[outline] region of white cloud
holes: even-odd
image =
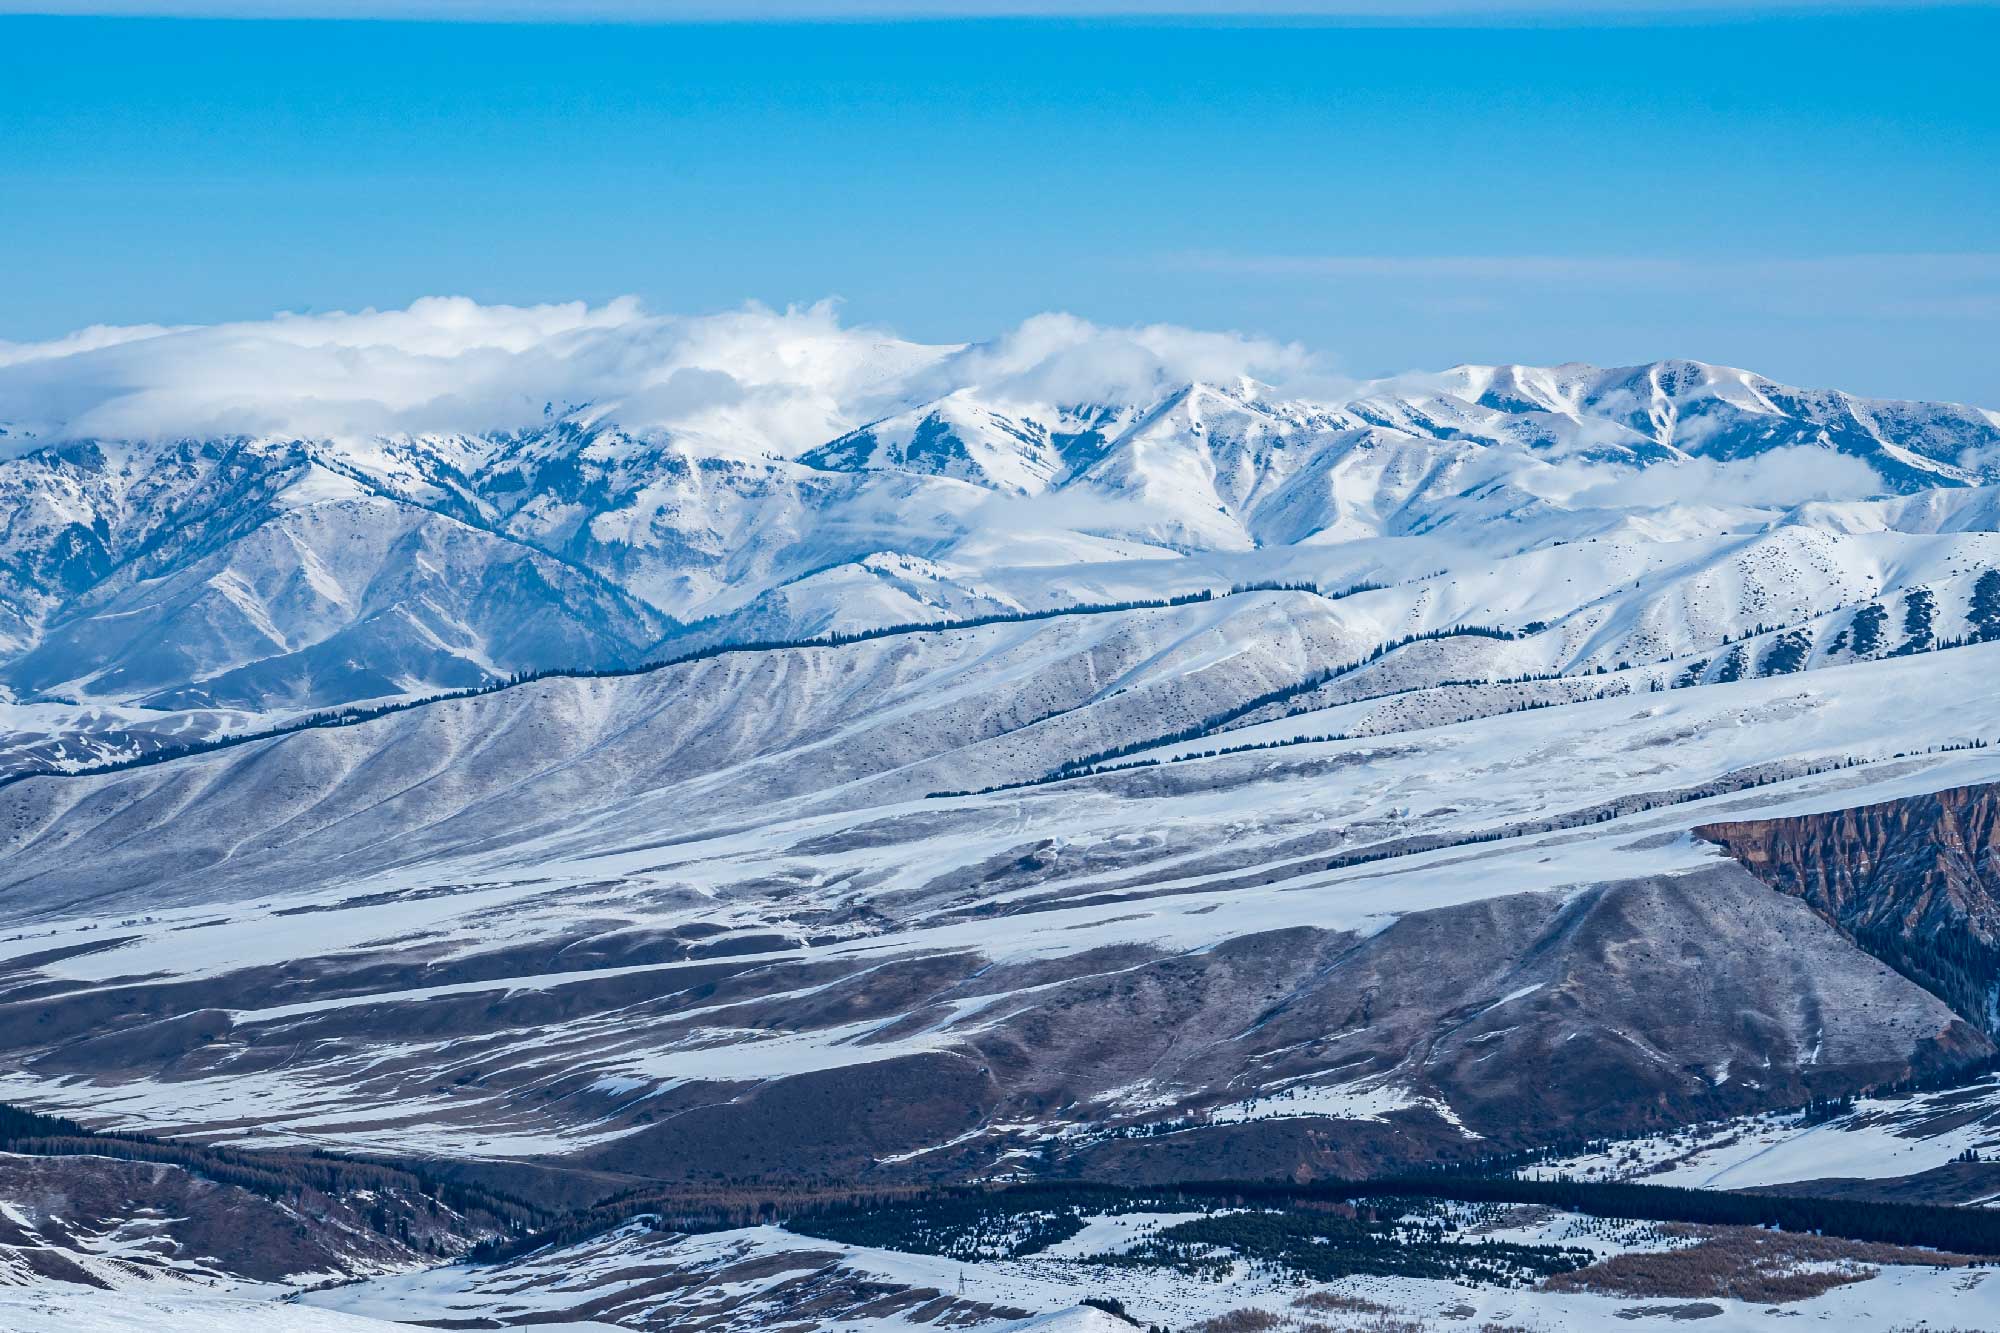
[[[1316,359],[1301,346],[1238,334],[1206,332],[1165,325],[1109,329],[1063,313],[1034,316],[995,340],[966,347],[917,378],[912,386],[929,398],[958,387],[975,387],[995,399],[1066,404],[1105,401],[1147,403],[1193,381],[1230,385],[1246,379],[1298,389],[1306,379],[1319,375]]]
[[[1774,449],[1742,460],[1720,461],[1698,458],[1619,473],[1609,479],[1599,479],[1568,496],[1568,503],[1576,507],[1653,508],[1694,503],[1764,507],[1787,507],[1815,500],[1882,494],[1886,488],[1880,475],[1866,460],[1819,447],[1795,446]]]
[[[636,426],[673,424],[692,428],[728,416],[760,423],[780,438],[797,429],[813,434],[874,383],[948,351],[901,343],[878,331],[843,327],[826,304],[777,312],[756,307],[697,319],[649,314],[630,298],[592,307],[580,302],[528,307],[486,306],[461,298],[426,298],[402,310],[280,316],[264,321],[181,328],[94,329],[41,344],[0,344],[0,416],[45,437],[149,438],[203,434],[350,436],[395,432],[498,430],[529,425],[549,406],[591,404]]]
[[[427,298],[401,310],[297,315],[214,326],[95,328],[40,344],[0,344],[0,419],[43,439],[285,435],[339,439],[391,433],[495,431],[529,426],[555,411],[582,406],[633,429],[664,428],[789,454],[904,405],[970,386],[1004,399],[1148,402],[1194,378],[1228,383],[1246,376],[1300,387],[1314,371],[1315,360],[1299,347],[1257,338],[1160,326],[1107,329],[1067,315],[1039,315],[988,344],[926,347],[868,327],[843,325],[830,302],[778,311],[757,307],[693,317],[649,313],[629,297],[601,305],[486,306],[461,298]]]

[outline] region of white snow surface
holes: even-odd
[[[1795,1112],[1758,1115],[1694,1125],[1614,1144],[1602,1151],[1559,1158],[1536,1166],[1532,1172],[1696,1188],[1740,1189],[1823,1180],[1885,1180],[1925,1172],[1954,1162],[1969,1150],[1988,1160],[2000,1147],[2000,1084],[1990,1077],[1967,1087],[1889,1097],[1864,1097],[1842,1112],[1815,1121]]]
[[[0,1288],[0,1327],[11,1333],[385,1333],[410,1326],[310,1306],[206,1294],[158,1294],[132,1290],[102,1291],[80,1286],[41,1284],[24,1288]],[[578,1333],[605,1325],[571,1324],[552,1326],[552,1333],[568,1328]]]

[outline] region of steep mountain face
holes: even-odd
[[[657,637],[666,620],[595,573],[485,529],[389,496],[325,465],[307,447],[237,441],[117,449],[89,445],[37,453],[8,462],[0,498],[13,557],[7,591],[18,650],[0,669],[0,680],[20,698],[83,696],[172,710],[238,706],[271,711],[473,684],[558,661],[627,661]]]
[[[953,478],[1012,494],[1037,494],[1083,470],[1129,429],[1141,409],[1100,405],[1051,410],[1036,406],[1009,410],[980,402],[976,395],[961,391],[858,429],[802,455],[799,461],[817,469],[844,472],[892,470]]]
[[[1975,408],[1860,399],[1837,391],[1797,389],[1745,371],[1690,361],[1665,361],[1609,370],[1584,365],[1461,367],[1438,377],[1447,413],[1466,401],[1495,415],[1486,430],[1532,441],[1537,425],[1547,428],[1546,442],[1600,457],[1633,459],[1682,456],[1740,460],[1788,446],[1825,448],[1869,461],[1894,490],[1907,491],[1991,477],[1993,415]],[[1584,423],[1611,428],[1593,432]]]
[[[1718,843],[1776,889],[1801,899],[1869,951],[1950,1003],[1956,1011],[1991,1034],[2000,1030],[2000,800],[2000,789],[1985,786],[1948,790],[1883,804],[1770,821],[1733,822],[1697,828],[1695,833]]]

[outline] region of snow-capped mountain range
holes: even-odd
[[[628,430],[613,407],[548,408],[540,425],[497,432],[98,438],[46,423],[0,462],[0,684],[14,704],[13,767],[76,763],[242,727],[245,718],[433,693],[540,669],[628,666],[701,646],[1174,595],[1265,581],[1381,587],[1350,605],[1356,645],[1463,624],[1547,627],[1506,660],[1511,671],[1573,671],[1701,653],[1761,626],[1818,624],[1812,656],[1840,658],[1838,613],[1930,588],[1941,609],[1934,636],[1963,634],[1961,582],[1992,563],[2000,416],[1956,405],[1882,401],[1787,387],[1746,372],[1686,361],[1627,367],[1474,367],[1350,386],[1321,402],[1255,382],[1155,384],[1145,396],[1067,403],[1024,399],[1018,377],[922,396],[967,350],[875,341],[859,404],[893,409],[809,445],[737,420]]]

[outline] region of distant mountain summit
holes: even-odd
[[[1438,377],[1447,395],[1503,417],[1533,419],[1539,416],[1577,424],[1559,435],[1590,435],[1585,423],[1599,423],[1630,437],[1605,442],[1633,449],[1635,457],[1651,457],[1651,445],[1665,457],[1746,458],[1778,447],[1828,448],[1869,461],[1894,490],[1993,478],[1994,458],[1984,456],[1967,466],[1966,454],[1990,454],[1998,417],[1994,413],[1952,404],[1866,399],[1835,391],[1792,388],[1747,371],[1679,359],[1609,370],[1575,363],[1553,367],[1461,366]]]

